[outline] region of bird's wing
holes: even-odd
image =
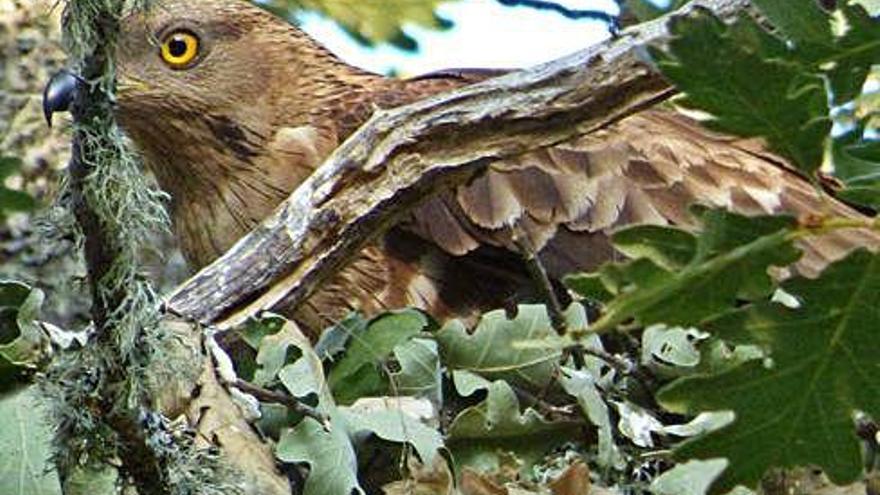
[[[296,311],[298,320],[313,331],[341,318],[352,308],[369,313],[408,305],[421,307],[437,318],[474,316],[483,310],[537,298],[511,236],[515,228],[527,235],[553,277],[597,267],[600,263],[623,256],[610,245],[609,234],[622,226],[640,223],[697,227],[689,206],[701,204],[753,215],[786,211],[798,215],[826,214],[854,217],[861,214],[821,192],[754,140],[745,140],[713,133],[674,110],[654,109],[635,114],[601,131],[554,146],[491,164],[488,170],[467,184],[429,199],[400,222],[378,245],[370,247]],[[374,106],[391,107],[500,74],[495,72],[455,70],[435,73],[361,95],[369,104],[360,104],[349,94],[337,117],[337,135],[344,138],[365,120]],[[880,247],[878,233],[852,229],[801,242],[805,254],[797,269],[811,275],[857,246]]]
[[[405,227],[452,254],[463,255],[485,244],[512,249],[511,226],[525,232],[553,271],[589,269],[615,255],[607,240],[610,233],[621,226],[635,224],[670,224],[691,227],[696,223],[689,209],[692,204],[726,208],[735,212],[750,215],[786,212],[799,216],[810,215],[861,216],[858,212],[824,194],[753,140],[744,140],[710,132],[696,122],[672,110],[653,109],[631,116],[604,130],[555,146],[491,164],[488,171],[468,184],[433,199],[414,211]],[[847,230],[805,240],[800,245],[805,255],[796,268],[811,275],[858,246],[880,248],[880,235],[866,230]]]

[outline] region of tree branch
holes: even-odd
[[[291,395],[257,386],[244,380],[239,379],[231,384],[243,392],[251,395],[263,402],[270,402],[280,404],[285,406],[292,411],[314,419],[326,428],[329,423],[329,418],[322,414],[314,408],[300,401]]]
[[[631,114],[671,97],[675,92],[645,58],[643,46],[662,44],[669,40],[669,15],[622,32],[619,37],[559,60],[377,114],[333,153],[273,214],[217,261],[202,270],[168,296],[165,307],[168,312],[222,328],[229,328],[284,300],[286,306],[300,304],[323,282],[406,211],[437,190],[463,183],[480,172],[492,161],[559,143],[577,136],[595,132]],[[750,5],[747,0],[696,0],[675,14],[703,7],[728,20]]]
[[[496,0],[502,5],[515,7],[519,6],[532,8],[536,10],[553,11],[569,19],[589,19],[602,21],[612,26],[616,26],[617,22],[617,17],[603,10],[598,10],[570,9],[558,3],[541,0]]]

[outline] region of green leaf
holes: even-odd
[[[715,118],[705,124],[722,131],[748,137],[757,136],[765,138],[771,150],[791,159],[797,167],[809,175],[819,167],[822,161],[825,141],[831,129],[825,86],[821,77],[806,70],[798,63],[782,58],[789,50],[782,41],[766,33],[745,16],[729,27],[703,9],[694,9],[689,15],[677,18],[670,25],[672,36],[667,54],[654,49],[660,70],[685,94],[678,102],[687,107],[707,112]]]
[[[0,493],[7,495],[54,495],[62,493],[59,478],[49,462],[51,451],[52,428],[44,419],[35,387],[31,386],[0,395],[0,416],[3,420],[0,426]]]
[[[724,459],[712,459],[704,461],[697,460],[678,465],[662,474],[651,483],[650,492],[656,495],[702,495],[706,494],[711,484],[728,465],[728,461]]]
[[[481,375],[490,380],[503,379],[532,388],[541,388],[551,380],[560,354],[557,346],[526,346],[522,344],[556,340],[556,334],[544,305],[519,305],[516,317],[510,320],[502,309],[484,313],[473,332],[469,333],[464,324],[457,320],[450,321],[436,334],[444,363],[451,369],[467,370]],[[583,316],[577,316],[579,305],[574,305],[566,313],[572,328],[584,328],[586,322]]]
[[[617,249],[630,258],[646,258],[668,271],[681,268],[693,259],[696,253],[696,239],[693,234],[681,229],[651,225],[637,225],[620,230],[612,235],[612,241]]]
[[[343,404],[349,404],[360,397],[379,394],[387,390],[387,378],[381,368],[397,346],[414,337],[427,328],[429,322],[422,312],[412,309],[383,314],[371,321],[364,332],[353,336],[346,352],[331,369],[328,378],[328,383],[337,401]]]
[[[285,14],[291,9],[303,9],[316,11],[336,22],[359,41],[368,45],[378,43],[389,42],[403,49],[415,50],[418,45],[403,32],[404,25],[411,24],[430,29],[442,29],[450,26],[450,22],[440,18],[435,14],[435,9],[444,0],[390,0],[357,2],[342,0],[272,0],[269,5]]]
[[[705,210],[697,212],[703,224],[703,231],[696,240],[696,256],[680,270],[671,273],[644,259],[603,266],[601,273],[608,289],[620,295],[605,306],[605,313],[591,328],[597,331],[608,330],[632,317],[644,325],[659,323],[677,326],[694,326],[705,319],[734,307],[738,300],[751,300],[771,295],[774,286],[767,272],[769,266],[786,266],[799,259],[799,252],[792,247],[788,229],[795,224],[791,218],[767,216],[747,217],[719,210]]]
[[[865,141],[857,140],[853,143],[850,135],[835,140],[832,150],[836,177],[844,182],[847,188],[839,193],[842,198],[851,201],[876,209],[880,209],[880,141]]]
[[[319,423],[311,418],[306,418],[294,428],[284,432],[276,448],[276,456],[284,462],[309,464],[310,470],[303,490],[304,495],[347,495],[353,492],[364,494],[357,480],[357,461],[354,450],[344,427],[337,420],[329,431],[325,431]]]
[[[283,318],[267,315],[265,317],[257,319],[251,319],[235,331],[242,337],[246,344],[255,350],[259,350],[261,344],[264,338],[280,331],[286,321]]]
[[[305,397],[311,395],[316,395],[318,400],[317,410],[328,417],[333,421],[338,410],[333,396],[327,384],[322,362],[316,353],[307,337],[293,323],[287,322],[276,335],[284,336],[284,340],[288,346],[294,346],[301,356],[290,364],[283,366],[278,375],[288,392],[297,397]]]
[[[291,395],[298,398],[304,398],[310,395],[319,395],[323,384],[319,381],[320,377],[315,375],[313,366],[308,357],[303,356],[291,364],[285,366],[279,371],[278,376],[281,382]]]
[[[253,382],[260,386],[269,386],[277,382],[279,373],[286,364],[292,362],[301,356],[300,347],[296,344],[299,340],[298,331],[285,324],[286,320],[278,316],[272,316],[264,319],[262,325],[266,325],[266,329],[276,331],[271,334],[263,334],[259,339],[259,347],[256,359],[257,368],[254,374]]]
[[[4,186],[5,179],[19,170],[21,163],[17,158],[0,156],[0,222],[4,219],[8,213],[14,212],[27,211],[33,209],[35,205],[34,199],[29,195],[20,191],[9,189]]]
[[[487,399],[476,406],[469,407],[457,415],[449,427],[448,436],[451,440],[477,440],[509,438],[515,438],[525,435],[537,435],[543,432],[557,430],[561,427],[566,428],[571,426],[555,424],[545,419],[533,409],[527,408],[524,413],[520,413],[519,402],[514,391],[508,383],[498,379],[487,386]]]
[[[664,368],[668,366],[691,368],[699,364],[701,355],[694,342],[696,333],[695,329],[687,329],[679,327],[668,327],[664,325],[653,325],[645,329],[642,335],[642,364],[658,366]]]
[[[784,290],[801,300],[800,308],[790,308],[774,302],[761,302],[735,311],[707,324],[704,328],[718,336],[736,343],[758,343],[769,351],[769,360],[747,362],[729,371],[717,375],[686,378],[675,382],[659,393],[659,400],[669,410],[681,413],[694,413],[705,410],[734,410],[737,419],[732,425],[679,446],[677,455],[680,459],[726,457],[731,465],[714,488],[722,491],[738,484],[755,485],[768,468],[819,465],[837,485],[857,479],[861,472],[861,450],[852,419],[856,409],[880,418],[880,383],[876,378],[880,341],[877,334],[880,317],[880,256],[861,250],[832,265],[817,279],[793,279],[784,283]]]
[[[833,16],[821,9],[816,2],[792,2],[784,0],[758,0],[758,4],[773,24],[780,28],[787,38],[793,41],[793,48],[785,58],[801,64],[812,72],[823,73],[827,76],[834,104],[839,105],[852,100],[858,96],[873,65],[880,62],[880,22],[872,17],[864,7],[853,2],[839,2],[839,7]]]
[[[654,447],[654,440],[653,436],[664,431],[664,426],[655,416],[651,411],[627,400],[610,402],[616,407],[619,418],[618,423],[618,429],[620,433],[631,441],[636,446],[644,448],[650,448]]]
[[[18,282],[0,281],[0,362],[17,367],[35,368],[38,364],[50,354],[49,339],[37,321],[44,298],[43,292]]]
[[[464,397],[468,397],[479,391],[486,390],[488,389],[492,382],[481,376],[468,371],[458,370],[454,370],[452,373],[453,383],[458,394]]]
[[[578,433],[578,425],[570,423],[549,421],[529,407],[522,413],[516,394],[508,383],[498,380],[486,385],[487,395],[483,402],[465,409],[455,417],[447,432],[447,445],[459,466],[490,468],[502,465],[501,457],[509,452],[524,462],[520,469],[525,472],[555,446],[568,440]]]
[[[730,370],[746,362],[753,360],[763,360],[766,356],[765,352],[757,345],[747,344],[733,346],[721,339],[716,337],[711,337],[699,347],[701,355],[699,364],[693,372],[706,375],[716,374]]]
[[[795,2],[788,0],[754,0],[755,4],[774,26],[779,28],[787,38],[797,43],[805,43],[825,45],[831,45],[833,37],[829,15],[819,6],[818,2],[812,0]]]
[[[582,298],[599,303],[605,303],[614,298],[614,293],[608,290],[599,273],[579,273],[577,274],[571,274],[564,276],[562,281],[566,287]]]
[[[436,405],[440,405],[442,401],[441,387],[442,383],[438,346],[435,340],[420,338],[414,338],[395,347],[394,355],[400,367],[400,372],[392,373],[391,378],[395,395],[402,395],[428,398]]]
[[[786,58],[803,64],[812,71],[825,73],[828,77],[832,96],[836,105],[850,101],[858,95],[872,66],[880,61],[880,22],[873,18],[863,6],[842,1],[834,17],[822,9],[816,1],[794,2],[787,0],[756,0],[756,4],[772,23],[779,28],[785,37],[794,42],[794,48]],[[838,27],[839,33],[835,33],[834,25]]]
[[[337,324],[324,330],[315,346],[315,351],[322,360],[334,360],[345,351],[346,346],[353,336],[358,336],[366,330],[369,321],[358,313],[352,313]]]
[[[292,323],[288,323],[275,335],[285,335],[285,341],[300,350],[302,356],[295,362],[286,366],[280,371],[285,386],[293,395],[314,393],[318,396],[317,411],[329,418],[327,428],[312,417],[306,417],[293,428],[284,431],[275,449],[275,456],[284,462],[309,464],[310,471],[305,484],[304,495],[327,495],[348,494],[352,492],[363,493],[357,479],[357,459],[348,434],[347,424],[327,386],[322,363],[307,339]]]
[[[844,19],[846,30],[844,34],[836,40],[833,52],[819,61],[823,67],[830,66],[827,71],[835,104],[841,104],[851,100],[858,96],[873,65],[880,63],[880,20],[871,17],[863,7],[856,5],[843,5],[841,9]]]
[[[438,448],[443,447],[440,433],[397,411],[384,411],[360,412],[337,407],[325,380],[321,361],[307,339],[289,324],[276,335],[289,335],[285,341],[301,350],[302,357],[281,369],[279,375],[283,384],[292,395],[299,397],[315,394],[318,398],[317,410],[329,418],[327,429],[311,417],[306,417],[293,428],[284,431],[276,448],[276,456],[282,461],[294,463],[308,463],[310,468],[304,491],[305,495],[322,495],[349,494],[352,490],[363,494],[357,479],[357,460],[351,439],[352,435],[362,431],[371,431],[381,438],[391,441],[411,443],[423,460],[431,461]],[[377,320],[386,322],[379,334],[398,327],[394,325],[395,317],[412,318],[406,315],[418,315],[425,324],[427,320],[416,311],[393,314]]]
[[[342,414],[348,426],[349,434],[353,435],[363,431],[368,431],[387,441],[402,443],[408,443],[413,446],[424,464],[431,465],[438,450],[443,447],[443,440],[440,432],[423,424],[418,420],[400,411],[390,410],[363,413],[343,409]]]
[[[609,414],[609,409],[597,386],[591,374],[578,370],[563,368],[560,383],[565,391],[576,399],[578,404],[586,417],[598,430],[598,456],[597,461],[600,466],[607,468],[622,468],[623,458],[614,441],[611,420]]]

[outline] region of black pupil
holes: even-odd
[[[180,57],[184,55],[187,51],[187,43],[183,38],[176,37],[169,41],[169,52],[172,56],[176,57]]]

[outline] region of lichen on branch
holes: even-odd
[[[98,473],[112,465],[118,468],[121,480],[133,480],[139,493],[238,493],[237,486],[215,451],[196,448],[187,435],[178,438],[167,432],[167,421],[151,409],[156,403],[146,379],[151,364],[157,362],[180,376],[200,375],[202,356],[175,352],[167,346],[179,345],[173,337],[169,338],[159,324],[158,297],[151,283],[140,273],[139,258],[151,233],[168,227],[163,195],[144,177],[139,161],[114,120],[115,54],[120,20],[134,9],[149,8],[147,0],[68,0],[64,7],[63,34],[66,50],[70,56],[69,69],[82,79],[71,109],[74,120],[71,157],[62,198],[76,218],[79,238],[84,251],[92,300],[91,314],[95,330],[92,340],[81,350],[66,353],[49,366],[42,386],[57,428],[54,458],[64,480],[84,468]]]

